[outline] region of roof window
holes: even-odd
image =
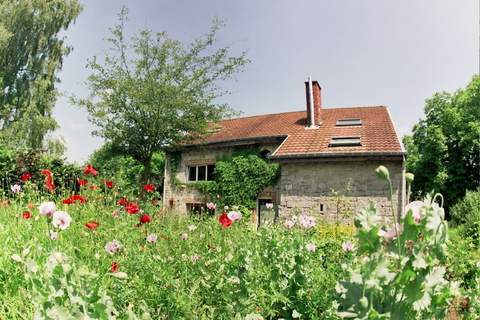
[[[361,126],[362,124],[362,123],[361,119],[355,118],[352,118],[348,119],[343,119],[337,120],[336,125],[337,126]]]
[[[361,141],[360,137],[332,137],[330,142],[329,147],[337,147],[356,146],[361,146]]]

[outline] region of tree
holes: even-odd
[[[50,116],[58,94],[54,84],[58,82],[57,75],[62,66],[63,58],[70,52],[71,47],[67,46],[64,38],[59,35],[61,31],[66,30],[80,13],[81,7],[77,0],[0,0],[0,135],[5,144],[15,140],[15,147],[22,146],[35,149],[44,147],[44,139],[47,133],[53,131],[57,126],[56,121]]]
[[[73,97],[73,102],[87,109],[90,121],[98,128],[92,133],[103,138],[120,152],[133,158],[143,165],[141,184],[146,183],[149,179],[153,154],[192,139],[197,138],[207,132],[208,123],[217,121],[229,114],[231,110],[227,105],[218,103],[216,99],[228,93],[220,87],[219,82],[229,79],[247,63],[244,53],[237,57],[230,56],[229,48],[214,48],[215,38],[221,24],[215,20],[210,33],[186,45],[171,38],[164,32],[154,34],[146,29],[127,41],[124,34],[124,27],[127,17],[127,11],[124,7],[119,15],[120,23],[112,30],[112,37],[107,40],[112,47],[106,54],[102,64],[95,57],[89,61],[88,66],[92,72],[87,81],[91,94],[88,98]]]
[[[138,177],[142,172],[142,165],[137,161],[128,155],[118,154],[111,145],[107,143],[93,153],[89,158],[89,162],[105,176],[110,176],[123,190],[128,189],[138,190]],[[163,185],[164,167],[165,157],[164,153],[158,152],[153,154],[151,166],[151,180],[156,186],[160,187]]]
[[[407,151],[407,170],[415,174],[415,178],[412,186],[414,195],[419,196],[423,193],[432,191],[439,192],[445,196],[446,208],[454,204],[465,195],[466,190],[476,190],[480,185],[480,76],[475,76],[465,89],[459,90],[453,94],[445,93],[437,93],[426,101],[425,112],[425,119],[420,120],[413,128],[413,135],[404,137],[403,141]]]

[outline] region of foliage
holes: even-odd
[[[21,256],[17,255],[16,261],[24,265],[25,275],[29,289],[32,293],[32,302],[35,310],[34,319],[116,319],[117,312],[113,306],[112,300],[101,287],[99,283],[95,281],[98,276],[90,272],[84,267],[77,268],[77,266],[73,265],[71,259],[60,252],[52,252],[48,257],[44,265],[38,266],[36,262],[28,256],[29,248]],[[42,248],[36,248],[38,251]]]
[[[352,239],[355,232],[355,228],[353,225],[338,223],[323,222],[318,224],[316,230],[317,236],[320,238],[330,239],[334,239],[337,241],[346,241]]]
[[[462,292],[462,296],[456,299],[455,308],[458,314],[462,315],[462,319],[469,319],[474,320],[479,319],[480,315],[480,250],[473,242],[471,238],[467,238],[462,235],[461,229],[450,229],[450,241],[448,242],[447,269],[448,276],[450,280],[458,281]]]
[[[337,291],[340,295],[338,314],[341,318],[372,319],[439,319],[445,318],[450,299],[456,294],[455,285],[445,280],[445,269],[447,233],[447,224],[444,220],[444,209],[428,195],[423,202],[418,201],[410,205],[399,220],[400,224],[394,224],[390,230],[384,230],[373,204],[360,212],[355,219],[357,243],[356,258],[348,267],[348,277],[337,284]],[[390,183],[388,170],[383,167],[376,170],[379,175]],[[393,214],[393,221],[397,221],[395,214]]]
[[[457,225],[461,225],[462,233],[464,236],[471,237],[480,248],[480,188],[475,191],[467,191],[466,196],[451,208],[451,215],[453,220]]]
[[[426,101],[425,112],[426,117],[413,127],[413,136],[406,136],[403,141],[407,151],[407,169],[416,175],[412,186],[415,198],[425,194],[420,191],[429,192],[433,190],[444,195],[447,209],[465,195],[465,190],[474,190],[480,186],[480,76],[475,76],[465,89],[459,90],[453,94],[445,93],[438,93]]]
[[[198,182],[188,184],[188,186],[190,186],[194,188],[200,192],[204,197],[203,202],[205,203],[212,202],[216,202],[218,193],[218,185],[216,181],[196,181]]]
[[[152,319],[241,319],[256,314],[266,319],[301,317],[307,319],[332,319],[331,306],[335,283],[342,274],[340,266],[351,258],[341,250],[341,240],[333,236],[321,237],[313,229],[274,227],[258,230],[245,218],[225,229],[219,224],[217,216],[200,220],[174,215],[163,215],[146,202],[138,202],[144,212],[152,216],[151,222],[138,226],[138,214],[129,214],[115,202],[121,190],[102,191],[82,188],[80,193],[88,199],[84,204],[65,205],[55,197],[47,198],[28,188],[25,196],[15,198],[9,207],[0,207],[0,240],[4,245],[0,258],[0,317],[10,319],[33,318],[33,312],[65,312],[64,318],[75,317],[86,309],[93,320],[107,309],[116,310],[119,315],[143,313],[142,304]],[[51,221],[36,209],[28,209],[29,202],[38,204],[46,199],[55,200],[58,210],[67,211],[73,220],[69,228],[59,232],[57,241],[50,238]],[[115,239],[121,243],[122,249],[112,255],[105,251],[105,244]],[[52,252],[61,252],[62,262],[50,268]],[[94,230],[89,230],[84,225],[90,221],[97,221],[100,225]],[[28,219],[21,218],[24,210],[31,210],[33,216]],[[146,241],[152,233],[159,237],[154,243]],[[119,270],[111,271],[113,261],[117,264]],[[306,248],[307,243],[316,247],[313,251]],[[78,302],[88,302],[85,306]]]
[[[71,47],[66,45],[65,38],[59,35],[76,19],[82,8],[77,0],[0,0],[0,137],[2,141],[16,147],[40,148],[45,147],[44,142],[45,135],[57,127],[57,123],[52,117],[52,110],[58,94],[54,84],[58,81],[57,73],[61,69],[64,57],[71,51]]]
[[[274,184],[279,174],[279,165],[268,163],[257,155],[249,155],[247,156],[236,156],[228,160],[217,161],[215,169],[215,179],[217,186],[216,190],[220,196],[220,201],[225,205],[230,205],[241,204],[249,208],[256,208],[256,200],[261,191],[266,187]]]
[[[88,66],[92,72],[87,81],[92,97],[84,99],[73,98],[74,102],[88,111],[91,121],[98,129],[92,133],[102,137],[122,154],[129,155],[143,165],[142,182],[149,180],[151,160],[154,153],[176,146],[180,143],[207,133],[208,123],[217,121],[228,114],[230,110],[227,105],[219,104],[217,99],[227,93],[218,85],[221,81],[229,79],[247,63],[243,54],[237,57],[230,56],[228,48],[215,48],[215,41],[220,24],[215,22],[210,32],[204,37],[198,39],[187,45],[171,38],[164,32],[154,34],[146,29],[127,41],[123,30],[127,17],[127,11],[124,7],[119,15],[121,23],[112,30],[112,36],[108,41],[112,48],[101,63],[95,57],[89,61]]]
[[[467,310],[465,312],[465,319],[476,320],[480,318],[480,276],[478,273],[473,286],[473,287],[466,291],[465,294],[466,298],[466,302],[468,306]],[[476,268],[480,270],[480,263],[477,262]]]
[[[12,185],[21,183],[20,177],[24,173],[30,173],[32,177],[31,181],[24,186],[39,192],[46,192],[43,186],[45,181],[39,172],[43,169],[49,169],[55,172],[54,177],[54,182],[57,187],[57,192],[71,192],[77,190],[77,179],[81,174],[81,169],[76,165],[68,163],[62,158],[46,153],[41,152],[37,150],[21,151],[17,151],[6,146],[0,147],[0,196],[13,196],[10,189]]]
[[[468,289],[475,287],[477,279],[480,277],[480,269],[477,268],[477,264],[480,260],[480,249],[476,247],[471,238],[464,238],[459,229],[450,229],[450,239],[448,243],[447,265],[449,277],[460,282],[461,287]]]
[[[331,189],[331,196],[335,205],[336,209],[335,216],[336,222],[338,223],[340,218],[344,219],[349,218],[353,215],[353,210],[354,210],[352,202],[353,202],[351,198],[347,196],[351,191],[352,187],[351,188],[352,180],[350,179],[345,186],[344,190],[337,190]]]
[[[130,190],[138,190],[138,186],[142,170],[142,164],[140,163],[131,156],[119,154],[113,150],[109,144],[105,144],[91,155],[89,161],[92,165],[105,175],[116,181],[119,187],[125,191]],[[163,152],[155,152],[152,157],[150,182],[158,186],[162,186],[164,173],[164,166],[165,158]]]

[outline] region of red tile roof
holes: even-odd
[[[322,108],[322,122],[320,126],[314,129],[306,128],[306,111],[301,111],[262,115],[224,120],[219,122],[217,131],[204,138],[203,144],[219,143],[239,140],[272,137],[285,137],[282,143],[272,155],[272,158],[323,155],[327,156],[339,154],[404,154],[387,108],[383,106],[374,106],[372,107],[333,108],[328,109]],[[328,147],[332,137],[355,137],[361,138],[361,146]],[[335,126],[338,119],[359,118],[362,122],[362,126]]]

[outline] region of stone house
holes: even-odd
[[[185,183],[213,179],[215,162],[238,148],[257,148],[269,161],[279,163],[281,174],[277,184],[264,190],[258,198],[256,213],[261,216],[266,203],[273,202],[280,217],[294,211],[312,211],[328,218],[335,217],[339,209],[339,195],[344,196],[341,205],[347,204],[354,209],[364,208],[371,200],[382,214],[390,213],[389,191],[385,183],[376,177],[375,170],[379,165],[384,165],[389,169],[394,189],[394,206],[401,209],[405,200],[405,179],[404,152],[387,107],[381,106],[326,108],[322,107],[321,88],[317,81],[305,81],[306,103],[306,110],[237,118],[221,121],[209,135],[199,142],[187,145],[176,151],[177,156],[172,173],[173,154],[167,154],[164,190],[164,205],[181,213],[186,213],[204,206],[204,198],[196,189],[183,186],[179,188],[174,187],[173,180]]]

